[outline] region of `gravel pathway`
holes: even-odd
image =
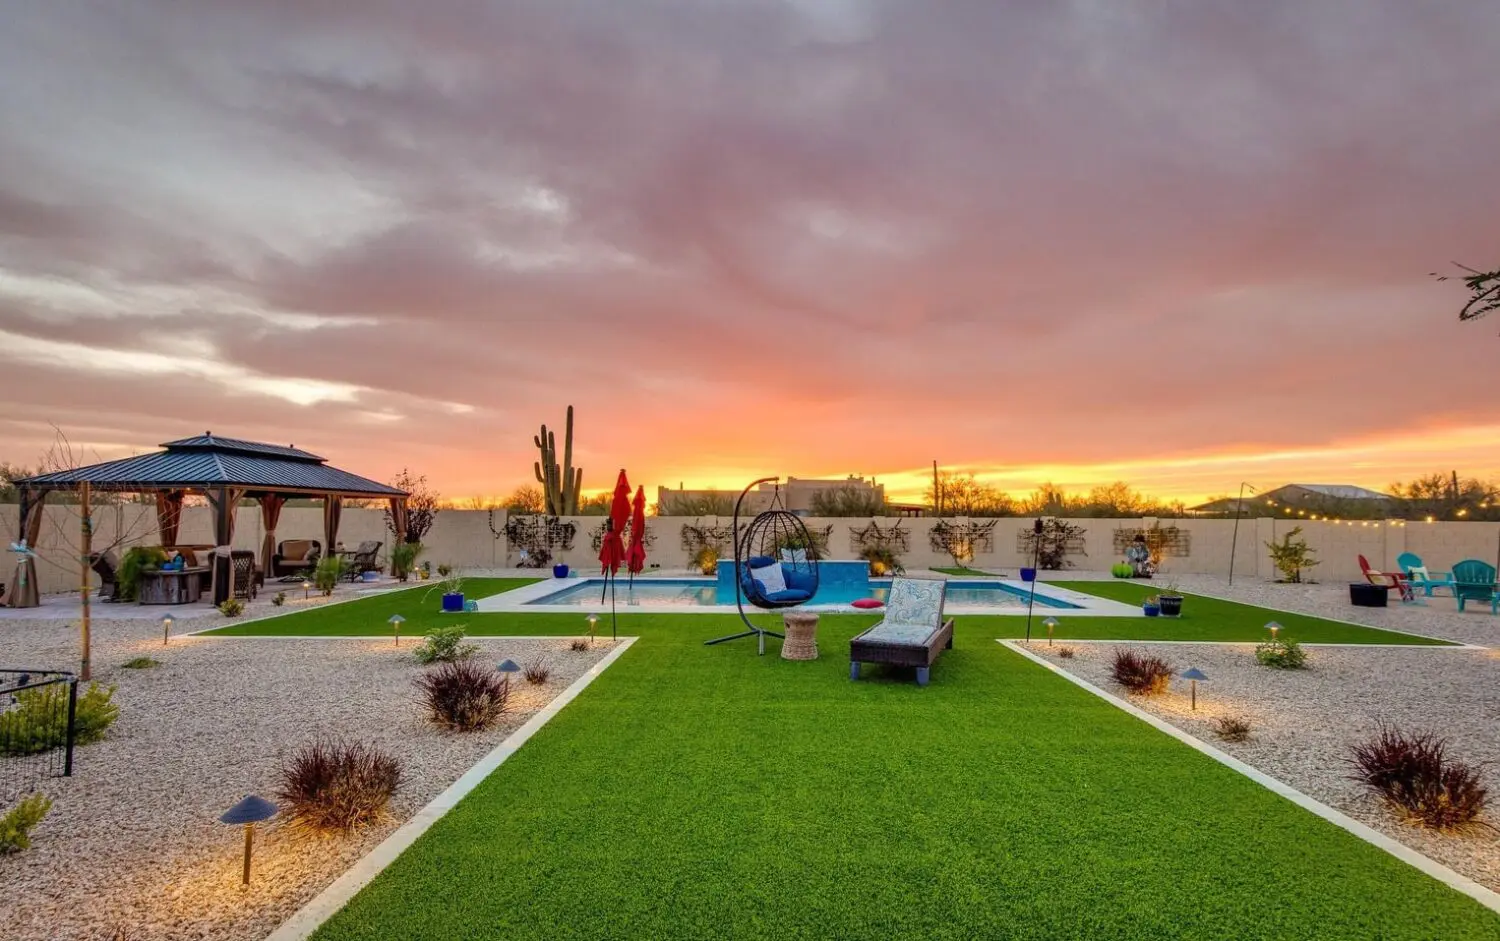
[[[266,935],[604,656],[611,647],[607,641],[586,652],[568,651],[569,639],[475,638],[484,660],[545,658],[554,670],[546,685],[532,686],[516,677],[515,710],[489,731],[464,735],[440,732],[426,722],[415,703],[412,681],[421,669],[411,656],[412,640],[395,649],[388,639],[283,640],[180,637],[163,649],[159,624],[104,620],[96,625],[96,679],[116,685],[121,716],[106,740],[78,749],[74,778],[48,780],[42,789],[56,801],[51,813],[33,832],[33,848],[0,861],[0,934],[10,941],[53,939],[254,939]],[[405,783],[391,805],[391,818],[352,837],[302,838],[273,821],[258,834],[252,887],[240,889],[241,831],[218,823],[217,816],[249,792],[274,798],[279,761],[289,750],[322,734],[379,745],[404,762]],[[76,654],[76,630],[67,624],[9,620],[0,626],[0,648],[34,666],[71,666]],[[140,654],[162,661],[154,669],[123,669],[122,662]]]
[[[1500,890],[1500,831],[1482,827],[1463,834],[1435,833],[1406,822],[1360,784],[1349,779],[1349,747],[1372,734],[1382,720],[1409,731],[1428,730],[1448,737],[1452,754],[1472,763],[1486,764],[1486,782],[1500,802],[1500,731],[1494,720],[1500,713],[1500,651],[1459,649],[1317,648],[1310,650],[1308,669],[1286,671],[1263,667],[1254,658],[1252,645],[1073,643],[1073,658],[1060,658],[1057,648],[1033,643],[1031,650],[1110,693],[1125,695],[1109,675],[1114,649],[1126,648],[1157,654],[1180,671],[1196,666],[1210,678],[1198,684],[1198,711],[1190,711],[1188,684],[1177,679],[1169,693],[1154,697],[1128,696],[1131,703],[1492,889]],[[1240,716],[1252,722],[1251,738],[1243,743],[1226,742],[1212,734],[1211,719],[1224,715]],[[1489,821],[1500,824],[1499,804],[1489,813]]]

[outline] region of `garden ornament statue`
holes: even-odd
[[[1143,535],[1137,534],[1126,550],[1125,557],[1127,563],[1131,565],[1133,577],[1139,577],[1150,578],[1153,573],[1150,559],[1151,555],[1150,550]]]

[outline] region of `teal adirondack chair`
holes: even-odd
[[[1459,611],[1463,611],[1468,600],[1490,605],[1493,614],[1500,613],[1500,592],[1496,583],[1496,568],[1483,561],[1477,560],[1464,560],[1453,567],[1453,592]]]
[[[1411,585],[1422,588],[1425,597],[1432,597],[1434,588],[1446,588],[1452,591],[1454,580],[1451,573],[1429,571],[1419,556],[1406,551],[1398,556],[1397,563]]]

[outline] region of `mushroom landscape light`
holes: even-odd
[[[1058,619],[1054,617],[1047,617],[1043,623],[1047,630],[1048,640],[1048,645],[1050,648],[1053,644],[1053,638],[1054,632],[1060,623]]]
[[[1278,622],[1272,621],[1265,625],[1266,629],[1270,632],[1273,643],[1277,639],[1279,632],[1283,627]]]
[[[169,641],[170,631],[174,622],[173,617],[169,614],[165,614],[162,619],[163,633],[163,646],[167,646]]]
[[[399,647],[399,633],[401,625],[404,621],[404,617],[398,614],[393,614],[388,621],[392,626],[394,638],[394,646]]]
[[[1199,669],[1195,667],[1182,672],[1179,677],[1190,680],[1190,701],[1192,710],[1196,711],[1196,685],[1199,680],[1205,681],[1209,678]]]
[[[514,661],[510,659],[506,659],[497,665],[497,670],[502,673],[506,684],[507,690],[511,675],[523,669]]]
[[[304,590],[304,600],[308,600],[310,596],[311,581],[305,580],[301,583]]]
[[[242,874],[242,885],[248,886],[250,881],[254,825],[270,818],[278,812],[278,808],[270,802],[256,795],[248,795],[218,818],[222,824],[242,824],[244,828],[244,850]]]

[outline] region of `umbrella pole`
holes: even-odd
[[[616,609],[615,590],[614,586],[617,581],[617,573],[610,580],[611,623],[612,625],[612,641],[617,641],[617,630]]]

